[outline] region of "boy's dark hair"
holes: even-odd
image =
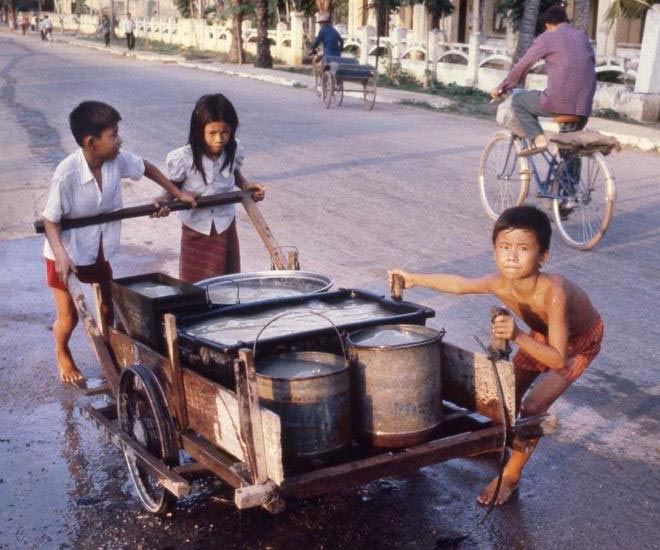
[[[550,245],[552,231],[550,221],[548,217],[544,212],[533,206],[520,206],[507,209],[500,215],[495,223],[492,234],[492,241],[494,245],[499,233],[506,230],[523,229],[531,231],[534,233],[539,244],[541,253],[545,253],[549,249]]]
[[[114,128],[122,118],[116,109],[109,105],[98,101],[86,101],[81,103],[70,113],[69,118],[70,127],[73,135],[77,143],[83,147],[83,141],[86,136],[100,137],[103,131],[109,128]]]
[[[212,122],[223,122],[231,127],[231,133],[229,141],[224,147],[225,159],[221,167],[221,171],[227,166],[233,167],[237,146],[236,137],[239,121],[237,113],[231,102],[221,93],[202,96],[195,105],[191,118],[188,144],[191,146],[193,157],[193,164],[207,184],[202,164],[202,160],[206,152],[206,145],[204,135],[205,126]]]
[[[567,14],[565,10],[562,6],[558,5],[553,5],[540,16],[540,21],[542,25],[548,24],[552,25],[556,25],[568,22],[568,18]]]

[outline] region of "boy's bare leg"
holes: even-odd
[[[71,336],[78,320],[78,316],[72,299],[70,293],[66,290],[57,289],[53,288],[56,310],[56,320],[53,326],[53,333],[55,341],[55,353],[58,365],[61,383],[67,383],[76,382],[84,379],[74,362],[68,345]]]
[[[572,383],[561,375],[551,370],[538,376],[534,385],[522,401],[521,416],[526,417],[541,415],[545,413],[554,402]],[[514,441],[514,446],[508,461],[504,468],[502,483],[495,504],[500,505],[506,503],[516,490],[525,465],[531,456],[539,440],[535,439],[520,442]],[[497,482],[497,477],[486,486],[477,499],[480,504],[489,505],[493,499]]]

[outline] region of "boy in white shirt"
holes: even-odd
[[[69,272],[73,271],[83,283],[100,283],[103,296],[104,308],[103,315],[112,323],[110,285],[112,270],[107,259],[117,251],[120,238],[120,221],[72,229],[62,230],[60,221],[64,217],[73,218],[96,215],[122,208],[121,181],[125,176],[138,181],[143,175],[154,181],[174,197],[195,206],[195,196],[180,190],[153,165],[140,157],[120,149],[122,142],[118,132],[119,113],[109,105],[94,101],[86,101],[77,106],[69,116],[71,130],[80,148],[61,162],[54,172],[43,218],[47,240],[44,246],[47,274],[47,284],[53,289],[57,317],[53,327],[56,357],[62,383],[79,382],[83,377],[72,358],[68,345],[69,340],[78,320],[76,309],[66,285]]]

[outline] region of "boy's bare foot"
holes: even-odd
[[[60,381],[65,384],[70,383],[76,383],[84,380],[83,376],[78,369],[74,362],[68,349],[56,349],[56,356],[60,373]]]
[[[518,491],[518,481],[510,479],[504,476],[494,505],[502,505],[509,501],[509,500]],[[495,489],[497,485],[497,477],[491,481],[477,498],[478,503],[489,506],[495,495]]]

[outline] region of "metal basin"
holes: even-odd
[[[257,383],[260,402],[280,415],[282,422],[282,436],[284,455],[290,458],[318,457],[349,445],[351,441],[350,400],[350,374],[347,360],[340,356],[321,352],[299,352],[279,355],[256,361]]]
[[[356,426],[359,438],[374,447],[395,448],[405,447],[423,442],[429,438],[442,421],[441,368],[441,341],[444,333],[428,327],[406,324],[377,326],[351,333],[348,339],[349,354],[353,358],[354,394],[357,411]]]
[[[195,285],[206,289],[209,299],[212,304],[221,306],[267,301],[290,297],[302,296],[326,291],[332,286],[333,280],[327,276],[310,272],[287,270],[274,270],[272,271],[241,273],[232,274],[206,279],[195,283]]]

